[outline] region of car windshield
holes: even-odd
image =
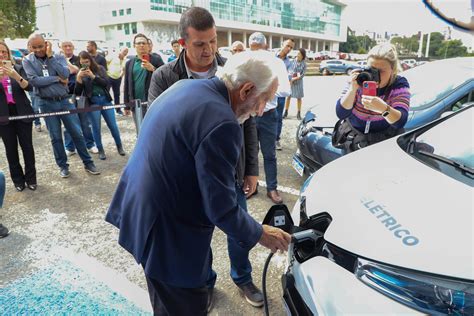
[[[416,157],[425,162],[430,166],[446,174],[471,185],[471,187],[474,183],[474,134],[472,131],[472,127],[474,116],[474,108],[472,105],[470,108],[442,122],[434,127],[429,129],[416,137],[414,149],[413,153]],[[453,137],[458,137],[457,141],[453,141]]]
[[[462,84],[472,79],[473,75],[473,68],[474,58],[465,58],[463,59],[455,59],[445,60],[441,62],[435,62],[427,63],[421,66],[410,69],[406,71],[402,74],[408,81],[410,85],[411,98],[410,103],[410,109],[415,111],[420,109],[438,99],[444,98],[448,94]],[[434,81],[428,78],[436,78]]]

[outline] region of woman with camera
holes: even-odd
[[[372,48],[368,54],[368,68],[363,70],[355,70],[351,73],[349,85],[343,92],[336,105],[336,113],[340,120],[336,126],[333,137],[333,145],[349,152],[394,136],[402,131],[407,120],[410,101],[409,83],[405,78],[399,75],[400,65],[395,47],[390,44],[381,44]]]
[[[77,75],[76,81],[75,92],[76,96],[80,98],[85,98],[92,107],[112,105],[111,101],[112,99],[108,90],[108,84],[106,72],[104,68],[96,63],[93,57],[87,51],[82,51],[79,55],[81,68]],[[120,134],[116,121],[113,108],[112,109],[93,111],[88,113],[92,126],[94,140],[99,151],[99,159],[105,160],[106,157],[101,137],[101,115],[102,115],[114,139],[118,152],[122,156],[126,155],[122,145]]]
[[[25,188],[25,184],[29,189],[34,191],[37,187],[37,183],[35,163],[35,155],[33,147],[32,134],[32,119],[6,121],[0,120],[0,135],[5,146],[6,154],[9,166],[11,178],[17,191],[22,192]],[[8,47],[4,42],[0,42],[0,79],[1,83],[0,90],[0,117],[9,117],[35,114],[30,102],[26,95],[25,90],[32,90],[31,86],[26,79],[26,75],[21,65],[12,63],[12,58],[11,53]],[[24,171],[20,163],[18,148],[18,143],[22,149],[25,167]]]
[[[297,119],[301,121],[301,116],[302,98],[304,97],[303,82],[303,78],[305,74],[307,66],[305,61],[306,57],[306,51],[304,48],[300,48],[296,57],[292,64],[289,72],[291,87],[291,96],[287,97],[285,105],[285,111],[283,116],[285,119],[288,115],[288,111],[290,104],[291,98],[297,98],[297,108],[298,110],[297,115]]]

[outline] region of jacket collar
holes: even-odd
[[[185,62],[185,49],[183,49],[180,54],[178,58],[174,61],[173,62],[175,63],[172,69],[179,77],[180,79],[187,78],[188,78]],[[225,65],[226,59],[221,56],[217,51],[215,55],[215,60],[217,61],[217,65],[221,67]]]

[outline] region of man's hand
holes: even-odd
[[[48,41],[46,41],[46,54],[48,58],[52,57],[53,55],[52,47],[52,43]]]
[[[58,77],[59,82],[65,85],[66,87],[68,84],[68,79],[67,78],[65,79],[60,78],[62,77]]]
[[[256,176],[245,176],[244,179],[243,187],[243,191],[247,198],[251,196],[256,190],[258,181],[258,177]]]
[[[140,65],[148,71],[152,72],[156,69],[155,68],[149,61],[143,60],[142,59],[142,64]]]
[[[270,249],[274,253],[279,250],[282,252],[288,250],[288,246],[291,241],[291,236],[287,233],[282,230],[281,229],[266,225],[262,225],[263,229],[263,233],[259,241],[260,244],[265,247]]]

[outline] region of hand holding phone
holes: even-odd
[[[371,96],[376,96],[377,94],[377,83],[374,81],[365,81],[364,83],[363,81],[362,91],[362,95]]]
[[[53,55],[52,46],[51,42],[47,41],[45,42],[46,48],[46,53],[47,57],[52,57]]]
[[[147,54],[142,56],[142,61],[145,61],[149,62],[150,60],[150,56]]]

